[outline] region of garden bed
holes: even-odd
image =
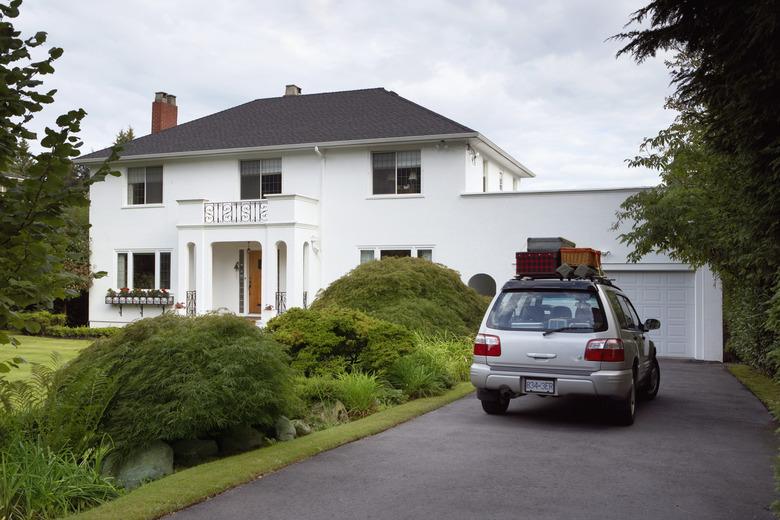
[[[197,503],[224,491],[320,453],[368,436],[376,434],[457,400],[473,392],[471,383],[461,383],[440,396],[419,399],[389,408],[359,420],[317,432],[297,439],[190,468],[145,485],[113,501],[74,517],[81,520],[96,519],[139,520],[155,519]]]

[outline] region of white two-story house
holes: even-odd
[[[127,142],[116,167],[122,174],[91,186],[92,264],[109,275],[96,280],[90,294],[90,321],[93,326],[122,325],[143,316],[157,315],[169,306],[106,303],[105,292],[122,288],[166,289],[193,314],[221,310],[265,320],[292,306],[308,306],[319,290],[360,263],[389,256],[416,256],[449,266],[461,273],[464,282],[485,294],[493,294],[514,272],[514,252],[524,249],[528,236],[564,236],[581,246],[602,249],[605,269],[633,298],[640,312],[663,321],[654,339],[662,355],[706,359],[722,359],[721,300],[719,287],[707,269],[697,271],[657,254],[636,265],[627,261],[628,251],[611,228],[620,203],[636,189],[535,192],[524,186],[534,173],[480,133],[382,88],[304,95],[297,86],[289,85],[283,97],[255,100],[187,123],[177,124],[176,97],[157,92],[152,108],[152,134]],[[109,155],[106,149],[81,157],[77,162],[96,167]]]

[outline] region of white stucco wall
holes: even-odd
[[[108,271],[109,275],[95,282],[90,298],[90,320],[93,325],[122,324],[138,318],[138,308],[126,305],[120,318],[115,307],[102,302],[106,289],[116,287],[116,251],[165,249],[172,251],[172,290],[182,302],[190,279],[187,243],[195,244],[196,285],[199,311],[224,307],[237,311],[239,282],[234,268],[238,248],[251,241],[263,249],[263,305],[272,304],[277,287],[276,242],[283,241],[287,247],[287,274],[284,282],[289,306],[302,305],[305,290],[310,303],[317,291],[359,264],[361,247],[383,249],[421,247],[433,250],[433,260],[459,271],[465,283],[478,272],[490,275],[499,287],[514,274],[514,252],[524,250],[528,236],[564,236],[582,246],[604,250],[605,269],[637,269],[650,270],[689,269],[663,255],[650,255],[639,265],[627,263],[628,248],[617,240],[620,231],[611,230],[619,204],[637,190],[625,189],[560,192],[512,191],[512,176],[503,160],[484,147],[474,161],[465,141],[450,141],[446,147],[431,143],[413,145],[326,149],[319,155],[313,150],[212,159],[168,160],[164,162],[163,204],[150,207],[126,207],[125,175],[93,185],[91,213],[94,269]],[[282,156],[283,193],[306,197],[269,197],[269,220],[268,224],[204,226],[201,219],[202,199],[221,202],[240,199],[239,159]],[[422,152],[421,194],[392,196],[372,196],[371,151],[418,149]],[[708,270],[697,271],[697,357],[719,360],[721,343],[720,291]],[[487,193],[482,193],[482,159],[489,159],[491,178]],[[304,246],[309,243],[308,284],[304,287]],[[497,172],[504,170],[504,192],[497,193]],[[533,180],[523,180],[524,190],[533,186]],[[145,313],[159,313],[159,309],[148,308]]]

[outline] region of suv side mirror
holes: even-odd
[[[649,331],[650,330],[655,330],[660,328],[661,324],[661,322],[657,319],[647,319],[644,324],[644,329]]]

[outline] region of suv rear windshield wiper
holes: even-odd
[[[581,329],[593,330],[593,326],[567,326],[558,328],[545,330],[543,333],[543,337],[550,334],[567,330],[574,330]]]

